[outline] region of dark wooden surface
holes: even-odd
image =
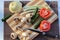
[[[52,24],[51,29],[48,33],[48,34],[53,35],[58,35],[59,33],[59,28],[58,23],[58,19]],[[6,22],[4,22],[4,40],[12,40],[10,37],[10,33],[13,32]],[[60,40],[60,39],[56,38],[54,38],[43,36],[39,35],[34,39],[32,40]],[[5,1],[4,4],[4,16],[9,15],[7,14],[11,14],[8,8],[9,6],[10,1]],[[58,16],[58,13],[57,2],[47,2],[53,9],[57,14]],[[26,2],[22,2],[23,6],[27,3],[28,3],[28,1]]]

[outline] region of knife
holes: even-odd
[[[34,29],[28,28],[26,29],[36,32],[38,32],[40,35],[45,36],[54,38],[58,38],[58,35],[53,35],[49,34],[46,32],[41,32],[37,29]]]

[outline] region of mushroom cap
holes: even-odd
[[[31,18],[31,15],[30,14],[26,14],[26,18]]]
[[[26,37],[24,36],[28,36],[28,33],[24,32],[23,31],[22,36]]]
[[[26,18],[24,16],[21,20],[22,23],[26,21]]]

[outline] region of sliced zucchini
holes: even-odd
[[[35,15],[33,15],[31,19],[31,21],[32,25],[39,16],[39,14],[37,14],[38,10],[38,8],[36,8]]]
[[[32,6],[29,6],[25,8],[24,11],[33,10],[34,10],[38,7],[34,6],[36,7]]]
[[[36,14],[34,18],[32,19],[31,20],[32,25],[33,24],[39,16],[39,14]]]
[[[33,26],[34,29],[38,28],[39,25],[43,19],[44,18],[39,18],[39,19]]]

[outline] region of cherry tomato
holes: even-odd
[[[52,13],[50,12],[51,11],[45,8],[43,8],[39,10],[39,13],[41,17],[45,19],[51,16]]]
[[[40,25],[40,27],[39,27],[42,32],[46,32],[50,30],[51,25],[50,22],[49,22],[45,20],[43,20]]]

